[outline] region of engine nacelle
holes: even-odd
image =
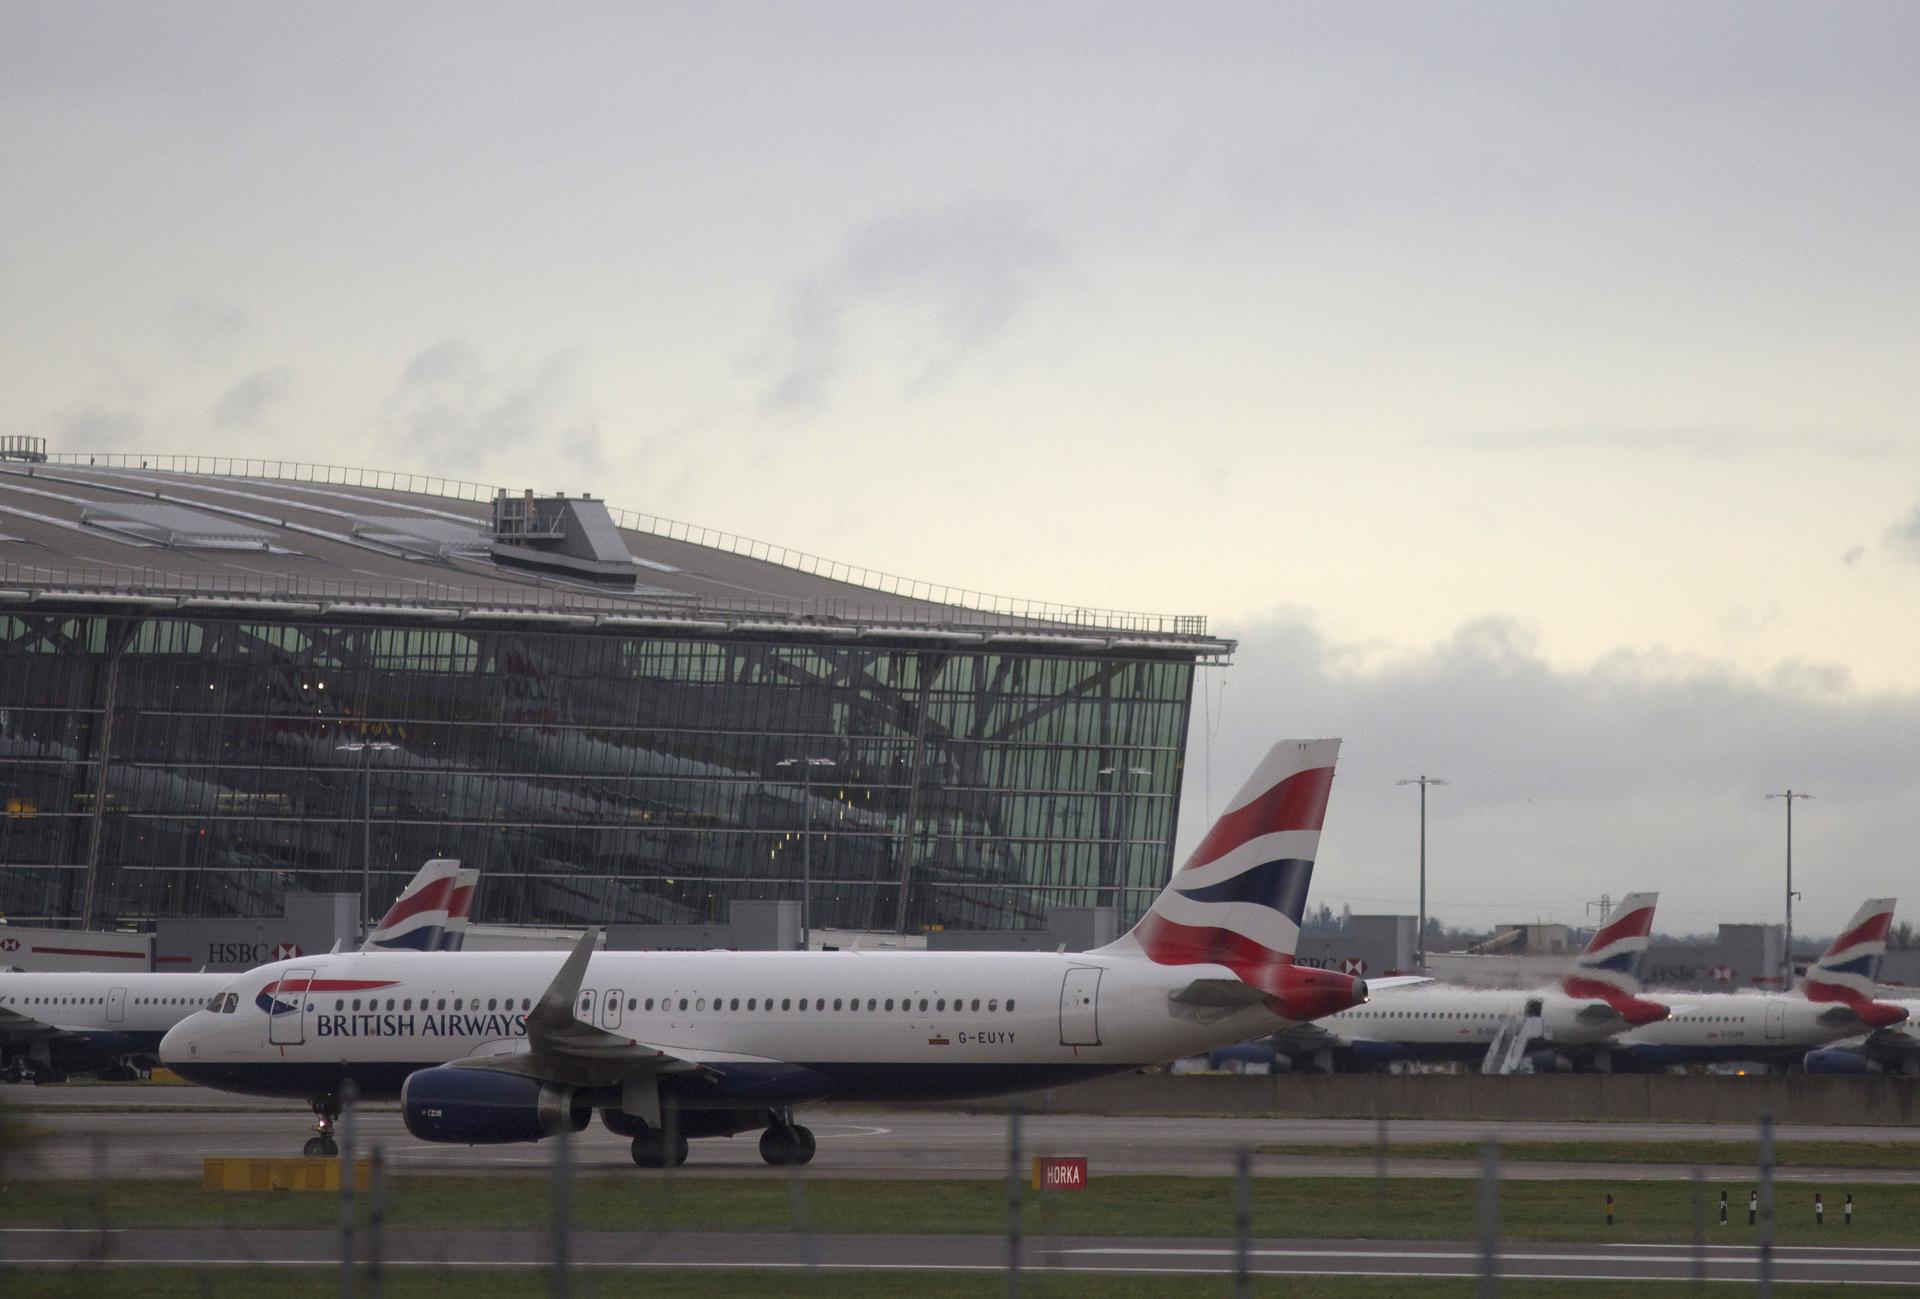
[[[400,1103],[406,1128],[415,1137],[424,1141],[470,1144],[490,1144],[535,1141],[564,1132],[582,1130],[591,1119],[592,1108],[576,1104],[570,1087],[511,1074],[443,1066],[416,1071],[404,1081]]]
[[[1864,1074],[1875,1071],[1865,1055],[1852,1051],[1833,1049],[1810,1050],[1804,1057],[1803,1066],[1806,1074]]]

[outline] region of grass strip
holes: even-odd
[[[579,1177],[573,1189],[574,1222],[585,1231],[804,1230],[826,1233],[997,1233],[1006,1229],[1006,1186],[997,1180],[872,1180],[770,1175],[764,1179],[647,1174]],[[14,1181],[0,1186],[0,1226],[302,1228],[334,1220],[336,1196],[309,1192],[220,1193],[183,1179]],[[1478,1187],[1472,1179],[1301,1179],[1269,1175],[1254,1182],[1252,1232],[1265,1237],[1476,1239]],[[1508,1182],[1502,1188],[1501,1226],[1506,1240],[1689,1242],[1695,1211],[1692,1183],[1589,1180]],[[1097,1175],[1086,1191],[1025,1192],[1022,1227],[1030,1235],[1161,1235],[1217,1238],[1232,1234],[1235,1189],[1231,1179]],[[1920,1214],[1920,1186],[1834,1183],[1782,1182],[1777,1188],[1777,1239],[1781,1244],[1913,1245]],[[551,1188],[538,1173],[482,1178],[428,1176],[396,1178],[389,1189],[387,1219],[391,1226],[474,1230],[497,1224],[536,1230],[550,1223]],[[1756,1240],[1745,1213],[1751,1178],[1704,1185],[1700,1205],[1706,1238],[1716,1245]],[[1856,1201],[1854,1225],[1843,1226],[1842,1201],[1850,1188]],[[1826,1224],[1814,1224],[1814,1192],[1825,1195]],[[1730,1223],[1717,1226],[1718,1197],[1729,1197]],[[1615,1226],[1604,1222],[1607,1194],[1614,1196]]]
[[[569,1274],[570,1293],[583,1299],[644,1294],[650,1299],[811,1299],[889,1299],[910,1286],[914,1299],[999,1299],[1008,1293],[1007,1279],[999,1272],[811,1272],[695,1269],[630,1271],[582,1268]],[[336,1299],[341,1290],[337,1268],[205,1268],[181,1266],[135,1269],[75,1269],[9,1268],[9,1293],[41,1299],[108,1299],[120,1295],[159,1299]],[[534,1299],[552,1294],[552,1276],[545,1268],[444,1270],[405,1268],[384,1271],[382,1293],[390,1299]],[[1139,1276],[1028,1271],[1021,1277],[1021,1294],[1036,1299],[1097,1294],[1103,1299],[1184,1299],[1232,1292],[1227,1276]],[[1251,1291],[1262,1299],[1471,1299],[1479,1292],[1476,1279],[1289,1277],[1254,1277]],[[1503,1283],[1535,1299],[1679,1299],[1701,1293],[1687,1283],[1526,1281],[1507,1277]],[[1796,1299],[1857,1299],[1887,1286],[1775,1284],[1774,1293]],[[1752,1287],[1718,1282],[1707,1292],[1731,1297]]]
[[[1500,1157],[1507,1161],[1694,1166],[1758,1166],[1758,1142],[1697,1140],[1666,1142],[1564,1141],[1501,1142]],[[1778,1168],[1848,1168],[1886,1170],[1920,1170],[1920,1143],[1869,1143],[1813,1140],[1775,1143],[1775,1163]],[[1391,1142],[1386,1149],[1390,1159],[1480,1160],[1482,1147],[1478,1142]],[[1372,1158],[1379,1148],[1373,1143],[1289,1143],[1264,1144],[1256,1148],[1263,1154]]]

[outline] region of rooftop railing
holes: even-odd
[[[1112,610],[1011,597],[909,578],[661,516],[609,507],[617,527],[646,535],[731,554],[904,600],[947,606],[940,611],[915,611],[896,605],[861,605],[856,601],[784,601],[768,596],[736,611],[789,611],[796,607],[866,609],[866,614],[819,613],[823,617],[861,617],[929,623],[956,623],[955,610],[1099,631],[1199,638],[1208,637],[1205,615],[1174,615]],[[502,489],[494,485],[447,477],[273,459],[125,453],[59,453],[47,455],[49,463],[182,474],[300,482],[414,494],[489,504]],[[732,610],[736,602],[697,596],[699,609]],[[622,607],[645,601],[643,596],[617,599]],[[555,599],[576,599],[572,591],[551,592]],[[275,584],[278,590],[298,580],[290,577]]]

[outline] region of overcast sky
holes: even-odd
[[[1338,732],[1349,739],[1315,895],[1370,911],[1412,906],[1414,796],[1392,780],[1426,770],[1452,779],[1431,806],[1434,910],[1454,921],[1579,917],[1599,893],[1661,888],[1663,929],[1777,915],[1783,818],[1768,789],[1812,788],[1795,818],[1804,925],[1832,930],[1864,895],[1920,888],[1920,543],[1920,10],[1911,5],[987,4],[104,5],[0,1],[0,431],[45,434],[59,450],[271,454],[572,491],[906,575],[1040,599],[1203,615],[1243,647],[1200,691],[1183,845],[1273,737]]]

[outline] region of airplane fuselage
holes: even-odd
[[[1187,1007],[1169,996],[1200,978],[1234,979],[1225,967],[1160,965],[1135,957],[1054,953],[744,952],[670,953],[600,952],[592,955],[573,1014],[586,1024],[709,1069],[662,1079],[685,1106],[783,1103],[827,1097],[873,1100],[960,1098],[1040,1087],[1156,1063],[1274,1030],[1287,1023],[1262,1004],[1227,1009]],[[328,1095],[350,1078],[363,1096],[396,1096],[409,1073],[465,1057],[526,1051],[526,1016],[554,979],[562,954],[513,952],[416,955],[386,953],[304,958],[262,967],[228,984],[235,1010],[201,1013],[184,1022],[163,1047],[163,1059],[185,1077],[222,1089],[262,1095]],[[306,995],[270,995],[283,979]]]

